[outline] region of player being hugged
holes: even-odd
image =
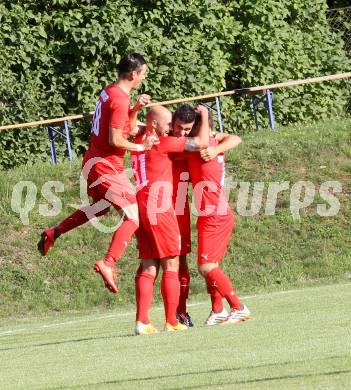
[[[94,115],[89,146],[83,161],[83,173],[87,181],[87,193],[93,199],[93,203],[86,207],[77,210],[56,226],[44,230],[38,245],[38,249],[42,255],[46,255],[59,236],[85,223],[92,218],[106,214],[111,204],[122,217],[122,222],[115,232],[104,259],[96,261],[94,270],[101,274],[107,288],[113,293],[117,293],[115,267],[134,233],[139,225],[137,204],[135,194],[124,168],[124,157],[126,150],[133,151],[144,151],[152,146],[152,139],[145,139],[143,143],[136,144],[128,141],[128,136],[135,130],[137,119],[137,112],[150,101],[150,97],[142,94],[136,103],[132,108],[129,95],[131,91],[138,88],[146,76],[147,66],[143,57],[136,53],[124,55],[118,65],[118,77],[117,81],[105,87],[102,91],[97,102]]]
[[[147,115],[146,133],[151,132],[156,132],[158,140],[149,151],[132,153],[132,163],[137,189],[137,199],[139,208],[140,224],[136,234],[141,262],[135,278],[137,310],[135,330],[135,334],[147,334],[154,333],[155,329],[150,322],[148,313],[153,299],[154,284],[160,265],[163,270],[161,285],[161,292],[164,304],[166,321],[164,331],[175,331],[187,329],[185,325],[180,324],[176,317],[176,310],[178,305],[180,286],[178,273],[180,246],[180,235],[177,220],[172,202],[173,186],[171,153],[193,152],[208,147],[209,136],[207,110],[203,107],[199,108],[199,113],[203,119],[197,137],[176,137],[168,136],[171,127],[172,115],[169,110],[161,106],[151,108]],[[142,142],[144,136],[139,136],[136,141]]]
[[[241,303],[228,276],[221,270],[220,263],[226,252],[231,237],[235,222],[235,217],[228,203],[224,190],[225,168],[224,152],[237,146],[242,142],[239,136],[222,133],[216,133],[212,132],[209,143],[209,147],[202,150],[198,153],[189,154],[186,160],[181,159],[181,168],[178,168],[178,175],[174,177],[174,187],[181,184],[179,176],[180,170],[185,170],[189,172],[193,188],[193,194],[198,215],[197,223],[198,239],[198,268],[200,273],[206,281],[207,290],[211,297],[212,309],[209,316],[205,322],[206,325],[224,324],[241,322],[249,318],[250,312],[246,306]],[[187,104],[177,108],[173,118],[173,131],[175,136],[194,136],[200,127],[195,123],[191,131],[186,126],[186,121],[182,113],[191,109]],[[180,271],[188,285],[190,278],[186,278],[188,268],[186,260],[186,248],[184,248],[184,254],[181,258]],[[182,226],[181,232],[185,232],[184,242],[189,242],[190,228]],[[185,322],[190,318],[185,308],[185,295],[183,311],[179,317]],[[186,214],[177,218],[183,223],[187,219],[190,223],[190,216],[186,215],[189,211],[189,207],[185,207]],[[223,297],[227,300],[231,309],[229,314],[223,305]],[[213,122],[210,116],[209,127],[213,130]]]

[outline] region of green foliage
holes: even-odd
[[[277,83],[288,80],[301,79],[347,71],[350,64],[343,51],[343,43],[338,34],[331,32],[326,15],[327,8],[325,1],[321,0],[312,3],[303,1],[283,1],[242,0],[231,2],[233,13],[243,23],[242,32],[237,38],[231,61],[232,70],[226,81],[234,87],[244,87]],[[283,125],[329,117],[339,113],[346,102],[345,89],[345,81],[331,83],[302,86],[277,90],[274,100],[274,110],[277,122]],[[239,114],[244,110],[248,113],[248,100],[240,99],[232,117],[234,128],[242,127],[248,123],[248,115],[244,116]],[[230,107],[227,113],[230,117],[234,108]],[[253,127],[252,120],[249,127]]]
[[[126,1],[118,0],[54,0],[50,2],[28,0],[24,1],[1,1],[0,8],[0,111],[0,124],[18,123],[93,110],[98,92],[106,85],[116,79],[116,63],[125,52],[137,51],[146,56],[149,66],[149,76],[142,90],[150,92],[154,101],[208,93],[217,91],[339,72],[347,69],[349,62],[344,55],[341,36],[331,32],[326,19],[326,2],[322,0],[310,4],[303,1],[222,0],[214,2],[210,0],[173,1],[169,0]],[[337,112],[344,104],[344,83],[340,82],[282,90],[276,94],[275,111],[278,122],[284,124],[318,119]],[[42,128],[0,133],[0,166],[7,168],[24,162],[47,158],[49,151],[46,130]],[[242,132],[253,127],[253,123],[249,99],[227,98],[223,102],[224,117],[227,131]],[[89,133],[89,124],[81,122],[74,127],[73,142],[76,153],[82,153]]]

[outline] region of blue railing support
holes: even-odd
[[[216,112],[219,128],[220,132],[224,133],[224,126],[221,109],[220,98],[221,97],[215,97],[215,101],[213,105],[213,102],[209,103],[208,101],[199,101],[199,104],[201,104],[208,108],[209,109]]]
[[[275,131],[275,121],[273,109],[273,91],[267,89],[262,96],[253,95],[252,98],[253,113],[255,122],[256,129],[258,132],[259,128],[258,113],[258,109],[261,103],[263,103],[265,108],[266,108],[268,115],[269,124],[271,129]]]
[[[65,138],[67,147],[69,160],[71,161],[73,158],[71,143],[70,136],[70,130],[68,125],[68,121],[64,121],[62,126],[48,126],[48,133],[50,145],[51,155],[52,164],[55,165],[57,164],[57,153],[55,145],[55,141],[57,137]]]

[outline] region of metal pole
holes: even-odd
[[[268,112],[269,118],[269,123],[272,130],[275,130],[275,122],[273,108],[273,91],[267,90],[265,94],[266,96],[266,108]]]
[[[50,144],[51,156],[52,164],[55,165],[56,165],[57,161],[57,157],[55,145],[55,137],[53,133],[53,131],[51,127],[48,127],[48,132]]]
[[[68,150],[69,160],[71,161],[73,157],[72,156],[72,151],[70,137],[70,133],[67,121],[64,121],[64,125],[66,134],[66,142]]]
[[[220,132],[224,133],[224,128],[223,123],[221,110],[220,101],[220,97],[217,96],[215,99],[216,103],[217,116],[220,130]]]
[[[257,111],[258,105],[257,100],[259,100],[256,96],[252,96],[253,113],[255,122],[256,131],[260,130],[259,129],[259,125]]]

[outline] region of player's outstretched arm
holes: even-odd
[[[204,161],[209,161],[216,157],[218,154],[223,153],[231,149],[235,148],[242,142],[240,137],[239,136],[226,133],[217,133],[216,136],[217,141],[219,142],[217,146],[211,146],[207,148],[200,151],[201,156]]]
[[[210,130],[208,116],[208,111],[206,107],[199,105],[196,110],[200,114],[201,118],[199,130],[197,136],[193,137],[189,137],[186,142],[184,150],[189,152],[194,151],[198,151],[208,147],[209,143]]]

